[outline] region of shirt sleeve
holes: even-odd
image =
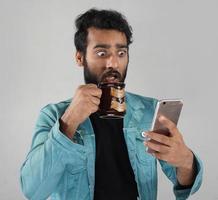
[[[193,153],[194,155],[194,160],[196,167],[196,176],[193,184],[189,187],[184,187],[180,185],[177,179],[176,172],[176,168],[164,161],[159,161],[161,165],[161,167],[166,176],[169,178],[174,185],[173,190],[176,197],[176,200],[183,200],[187,199],[190,195],[194,194],[200,187],[202,183],[203,171],[203,166],[202,162],[198,157],[197,155]]]
[[[52,112],[48,112],[48,107],[42,109],[36,123],[32,145],[26,159],[21,168],[20,181],[23,193],[27,198],[32,200],[47,199],[50,194],[56,190],[60,179],[64,177],[63,174],[67,166],[68,165],[72,165],[75,171],[85,166],[86,157],[85,154],[85,147],[82,145],[74,143],[63,134],[60,130],[59,119],[52,114]]]

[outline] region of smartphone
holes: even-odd
[[[177,125],[179,118],[183,105],[183,101],[180,99],[162,99],[157,102],[157,104],[154,115],[152,123],[151,130],[152,131],[162,134],[167,135],[169,135],[169,130],[160,123],[158,119],[159,116],[162,115],[166,117],[170,120],[176,125]]]
[[[150,131],[151,131],[168,136],[169,136],[169,130],[160,123],[158,119],[160,115],[162,115],[166,117],[170,120],[176,125],[177,125],[179,118],[183,105],[183,103],[181,99],[162,99],[157,102],[157,104],[154,115]],[[155,151],[151,150],[147,146],[146,151],[150,153],[154,153]],[[148,139],[150,138],[145,138],[145,140],[149,140],[153,142],[153,143],[160,144],[159,142]]]

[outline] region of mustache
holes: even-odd
[[[109,68],[105,70],[100,77],[99,82],[105,82],[107,77],[113,77],[118,80],[121,81],[122,80],[122,76],[119,71],[112,69],[114,68]]]

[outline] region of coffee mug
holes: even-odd
[[[125,89],[125,83],[121,82],[112,82],[114,83],[106,82],[102,82],[104,83],[99,83],[98,87],[102,90],[102,95],[100,100],[99,111],[98,111],[101,118],[110,119],[116,119],[123,118],[126,112],[125,96],[125,92],[124,87]]]

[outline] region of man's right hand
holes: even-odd
[[[60,129],[68,138],[72,139],[78,126],[87,118],[93,113],[97,111],[100,103],[100,99],[102,92],[95,84],[85,84],[87,85],[82,85],[78,87],[70,105],[68,107],[63,115],[60,120]]]

